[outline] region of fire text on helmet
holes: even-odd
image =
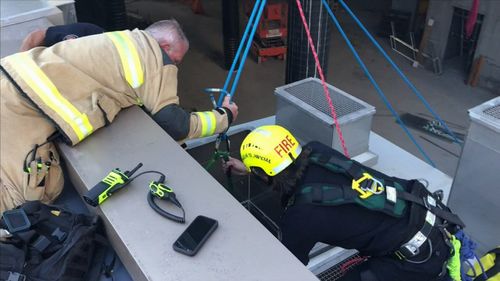
[[[280,142],[274,149],[275,152],[282,158],[283,158],[283,156],[288,154],[296,143],[294,143],[289,135],[285,135],[287,136],[282,140]]]

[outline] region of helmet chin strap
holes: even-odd
[[[269,185],[272,183],[272,176],[267,175],[262,169],[253,167],[252,166],[251,171],[251,172],[260,180],[264,182]]]

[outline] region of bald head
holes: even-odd
[[[151,25],[144,30],[151,35],[158,42],[160,46],[167,54],[174,63],[177,64],[181,62],[189,47],[189,42],[182,29],[177,21],[173,19],[169,20],[164,20],[156,22]]]

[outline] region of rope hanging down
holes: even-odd
[[[218,88],[206,88],[205,90],[210,96],[214,108],[221,107],[225,97],[227,94],[232,99],[235,91],[250,49],[252,42],[258,26],[258,23],[265,7],[267,0],[256,0],[250,17],[245,29],[244,34],[241,40],[236,54],[229,71],[222,89]],[[215,151],[213,157],[208,162],[205,167],[209,171],[214,164],[219,158],[225,162],[229,161],[230,142],[226,133],[230,129],[228,124],[228,128],[217,137],[215,144]],[[232,184],[231,172],[229,169],[226,173],[228,183],[228,187],[231,191],[233,189]],[[229,86],[238,61],[239,61],[239,65],[229,93],[227,90]],[[224,151],[219,149],[222,142],[226,143],[226,150]],[[215,100],[214,93],[220,93],[218,101]]]
[[[244,66],[255,34],[258,26],[258,23],[265,7],[267,0],[256,0],[255,4],[241,40],[236,54],[226,78],[223,88],[206,88],[205,90],[210,96],[214,108],[221,107],[225,97],[228,95],[231,101],[235,91]],[[238,61],[239,61],[239,66],[232,84],[231,90],[229,93],[227,90],[229,86]],[[218,141],[227,139],[226,131],[229,130],[229,125],[225,132],[219,134]],[[217,103],[215,100],[214,93],[220,93]],[[245,46],[244,51],[243,46]],[[242,50],[243,54],[241,55]]]
[[[336,112],[332,101],[329,92],[325,79],[321,65],[310,33],[310,30],[305,17],[304,12],[301,5],[300,0],[296,0],[297,7],[299,11],[303,25],[307,35],[308,39],[309,46],[313,54],[315,60],[315,64],[321,79],[325,97],[327,99],[331,114],[334,121],[335,127],[339,137],[344,154],[346,157],[350,158],[340,126],[338,120]]]
[[[234,94],[240,78],[243,69],[255,34],[258,26],[258,23],[260,19],[266,4],[267,0],[256,0],[250,17],[244,32],[244,34],[239,45],[238,49],[227,76],[222,90],[222,93],[219,97],[217,105],[220,106],[222,105],[225,95],[228,94],[232,98]],[[233,73],[239,60],[239,66],[229,92],[228,93],[228,89]],[[243,53],[240,58],[241,51],[243,50],[243,46],[245,46]]]
[[[435,167],[435,165],[428,155],[425,152],[415,139],[404,123],[400,118],[398,114],[389,101],[362,60],[349,39],[340,24],[338,20],[333,13],[326,0],[322,0],[322,2],[335,25],[348,46],[353,54],[358,63],[363,70],[365,74],[368,78],[385,104],[392,114],[396,119],[398,123],[410,139],[413,142],[429,164]]]
[[[417,89],[404,74],[396,64],[392,60],[379,44],[364,26],[361,22],[343,0],[339,0],[339,2],[342,6],[348,13],[362,30],[379,51],[390,64],[391,66],[409,87],[416,96],[421,100],[424,105],[429,111],[443,126],[446,129],[447,133],[451,135],[456,143],[461,144],[462,142],[456,136],[453,132],[441,118],[431,107],[422,95]]]

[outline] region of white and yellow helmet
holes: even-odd
[[[299,143],[291,133],[286,129],[278,125],[268,125],[256,128],[249,134],[246,137],[243,141],[240,148],[241,159],[249,171],[253,167],[261,168],[267,175],[274,176],[281,172],[292,163],[300,154],[302,149]]]

